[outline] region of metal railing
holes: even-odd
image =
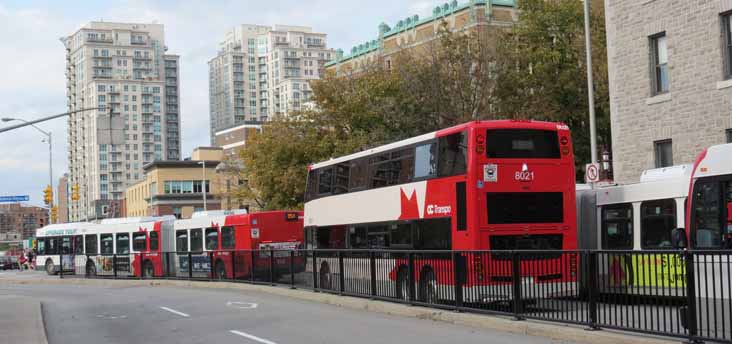
[[[221,250],[217,251],[80,255],[59,257],[63,266],[61,278],[73,275],[89,278],[140,279],[177,279],[207,281],[224,281],[285,286],[335,294],[369,298],[451,310],[504,315],[520,320],[531,319],[582,325],[590,329],[614,329],[702,341],[732,343],[732,251],[676,251],[672,250],[640,251],[575,250],[570,251],[458,251],[342,250]]]

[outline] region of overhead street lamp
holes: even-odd
[[[52,157],[52,133],[44,131],[32,123],[22,119],[5,117],[7,118],[1,118],[2,122],[18,121],[23,122],[28,124],[46,136],[46,137],[43,141],[48,143],[49,151],[49,185],[53,193],[53,180]],[[49,206],[49,223],[52,223],[52,218],[53,198]]]

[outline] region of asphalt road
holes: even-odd
[[[549,339],[493,332],[426,320],[400,317],[343,308],[260,293],[231,290],[164,287],[115,287],[56,285],[0,285],[0,295],[17,295],[34,297],[42,302],[47,335],[50,344],[72,343],[76,344],[95,343],[262,343],[266,344],[311,343],[396,343],[402,344],[453,343],[552,343]]]

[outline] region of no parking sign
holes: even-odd
[[[586,183],[595,183],[599,181],[599,164],[597,163],[592,163],[590,164],[586,164],[586,168],[585,179]]]

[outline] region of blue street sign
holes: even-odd
[[[0,196],[0,203],[15,202],[24,202],[29,201],[29,196],[27,195],[22,195],[18,196]]]

